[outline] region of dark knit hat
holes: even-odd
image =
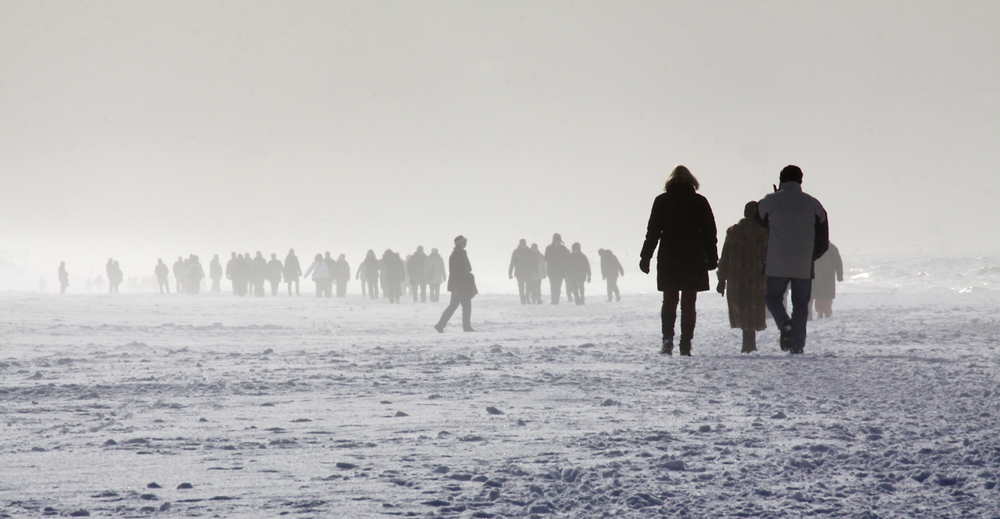
[[[744,217],[752,220],[757,212],[758,206],[758,201],[749,201],[745,206],[744,213]]]
[[[797,166],[793,165],[788,165],[781,171],[780,176],[780,182],[783,183],[789,181],[794,181],[800,183],[802,183],[803,174],[801,169]]]

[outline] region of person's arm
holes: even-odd
[[[512,253],[511,260],[509,266],[508,273],[509,279],[512,279],[514,270],[517,263],[517,257],[518,251],[516,250]]]
[[[708,201],[705,199],[703,218],[704,216],[704,220],[702,226],[706,250],[705,249],[707,263],[707,267],[709,271],[716,269],[719,263],[718,249],[717,244],[717,229],[712,210]]]
[[[647,226],[647,231],[640,255],[640,262],[639,266],[641,271],[648,274],[650,270],[650,263],[654,252],[662,236],[663,228],[663,223],[660,217],[662,202],[662,198],[658,197],[654,200]]]
[[[819,214],[815,216],[815,222],[814,226],[815,230],[815,235],[813,257],[814,261],[824,255],[829,248],[829,224],[827,215],[825,214]]]
[[[838,282],[843,282],[843,262],[838,250],[834,248],[833,250],[836,269],[836,276]]]

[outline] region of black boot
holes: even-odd
[[[664,355],[672,356],[673,348],[673,337],[663,337],[662,344],[660,353]]]
[[[756,343],[756,332],[753,330],[743,330],[743,341],[742,346],[741,353],[750,353],[757,350]]]
[[[679,346],[681,356],[691,356],[691,342],[693,338],[694,325],[681,322],[681,334]]]
[[[661,313],[661,319],[662,335],[663,339],[661,351],[662,354],[671,355],[673,350],[674,327],[676,319],[676,314],[670,313]]]
[[[793,323],[791,319],[788,319],[779,329],[780,334],[779,343],[780,349],[783,351],[792,351],[794,340],[792,330],[793,332]]]

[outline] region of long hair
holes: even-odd
[[[701,187],[698,181],[688,169],[688,168],[682,165],[678,165],[673,169],[666,182],[664,187],[664,191],[668,191],[672,186],[684,184],[689,185],[696,191]]]

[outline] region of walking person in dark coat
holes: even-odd
[[[267,262],[266,269],[266,276],[271,288],[272,296],[277,296],[277,294],[282,278],[284,267],[281,261],[276,258],[276,253],[271,253],[271,260]]]
[[[521,239],[518,246],[512,253],[508,271],[509,279],[517,278],[518,289],[522,306],[528,304],[530,297],[530,282],[536,266],[532,252],[528,247],[525,239]]]
[[[226,278],[230,280],[232,285],[232,290],[234,295],[238,295],[239,292],[237,283],[234,275],[237,269],[236,265],[238,260],[236,252],[231,252],[231,259],[227,262],[226,266],[225,271]]]
[[[302,272],[301,267],[293,249],[290,249],[288,254],[284,262],[284,279],[287,284],[289,297],[292,295],[292,284],[294,283],[296,296],[300,295],[299,290],[299,277],[302,276]]]
[[[454,239],[455,247],[449,259],[449,269],[451,273],[448,282],[448,291],[452,293],[449,305],[444,311],[439,321],[434,327],[439,333],[443,333],[445,327],[459,305],[462,305],[462,315],[463,331],[470,332],[475,331],[471,326],[471,306],[472,298],[478,293],[471,265],[466,251],[467,239],[460,235]]]
[[[160,258],[154,269],[154,274],[158,282],[160,293],[169,293],[169,268],[164,264],[162,259]]]
[[[789,165],[780,172],[780,188],[759,202],[756,215],[769,230],[765,275],[767,276],[766,304],[780,331],[780,348],[797,355],[803,353],[807,335],[807,322],[813,275],[813,262],[827,251],[829,244],[829,229],[826,211],[818,200],[803,192],[801,186],[803,175],[799,166]],[[789,318],[784,302],[784,292],[791,284],[792,314]]]
[[[406,269],[411,287],[411,291],[414,303],[416,303],[418,295],[417,293],[419,288],[421,302],[427,302],[427,282],[425,272],[427,260],[427,256],[422,246],[418,246],[416,251],[409,259],[406,264]]]
[[[440,255],[437,248],[432,248],[431,254],[428,257],[425,266],[425,279],[429,285],[429,296],[431,302],[438,302],[440,295],[440,285],[447,280],[447,274],[443,259]]]
[[[621,300],[619,289],[617,285],[618,276],[624,276],[624,269],[617,257],[610,250],[604,249],[599,249],[600,262],[602,277],[607,283],[607,293],[608,297],[607,302],[612,302],[613,296],[617,302]]]
[[[544,256],[536,243],[532,243],[530,250],[532,255],[533,272],[530,277],[529,284],[530,302],[533,304],[542,304],[541,291],[542,282],[547,276],[547,263]]]
[[[263,256],[260,250],[256,254],[251,263],[251,279],[253,287],[253,294],[257,297],[265,297],[265,290],[264,285],[267,278],[267,261]]]
[[[373,250],[370,249],[366,254],[366,258],[359,267],[358,276],[362,276],[362,284],[367,287],[368,295],[373,301],[379,298],[378,285],[380,277],[380,271],[381,265]]]
[[[195,295],[200,293],[201,286],[201,282],[205,275],[204,269],[200,263],[198,256],[191,254],[188,260],[186,271],[186,286],[188,293]]]
[[[383,292],[390,302],[395,304],[400,302],[401,292],[401,285],[405,275],[405,268],[401,259],[398,254],[389,249],[384,252],[381,262],[384,276],[383,285]]]
[[[333,277],[337,286],[336,292],[338,298],[346,297],[347,287],[351,277],[351,269],[348,262],[347,262],[345,254],[340,254],[335,264],[334,274]]]
[[[211,292],[221,292],[220,282],[223,273],[221,263],[218,254],[214,254],[212,261],[210,263],[210,278],[212,282]]]
[[[662,194],[654,200],[640,257],[640,270],[648,274],[653,253],[659,244],[657,256],[657,287],[665,295],[661,312],[662,334],[661,354],[672,355],[678,300],[681,306],[681,321],[680,356],[690,356],[696,320],[696,301],[698,292],[710,290],[708,272],[718,265],[717,230],[712,210],[707,200],[695,192],[701,185],[685,166],[679,165],[671,172]]]
[[[559,304],[560,295],[562,283],[565,276],[570,252],[565,246],[559,233],[553,235],[551,244],[546,247],[544,258],[547,264],[547,272],[550,282],[550,291],[551,305]],[[571,296],[567,293],[569,300],[572,300]]]
[[[766,329],[766,310],[765,299],[766,279],[764,272],[768,238],[768,230],[758,223],[754,216],[757,210],[757,201],[752,201],[746,204],[743,218],[727,230],[726,236],[717,271],[718,280],[717,291],[727,297],[729,319],[731,328],[742,330],[742,346],[741,353],[750,353],[756,350],[756,332]]]
[[[69,280],[68,273],[66,269],[65,262],[61,261],[58,270],[58,277],[60,284],[60,293],[65,294],[66,290],[69,285]]]
[[[324,296],[328,298],[332,297],[332,293],[334,280],[334,276],[336,269],[336,260],[332,258],[330,251],[325,252],[324,260],[327,266],[328,276],[327,281],[327,285],[324,290]]]
[[[567,292],[579,306],[585,304],[585,282],[590,283],[592,274],[589,260],[582,252],[580,243],[577,242],[572,245],[572,249],[567,266],[566,280],[567,286]]]
[[[836,282],[843,282],[843,264],[839,250],[834,244],[830,243],[827,252],[817,259],[814,264],[815,272],[815,277],[812,282],[812,289],[811,294],[814,301],[818,318],[831,317],[833,300],[836,296]]]
[[[172,268],[175,279],[176,287],[176,292],[181,293],[183,288],[183,283],[185,278],[186,272],[186,266],[183,258],[179,256],[177,261],[174,263]]]

